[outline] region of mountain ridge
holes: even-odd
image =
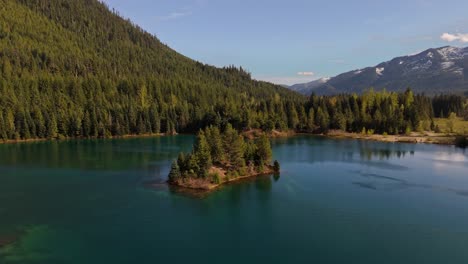
[[[416,54],[397,57],[373,66],[346,72],[331,78],[324,83],[318,85],[316,81],[310,83],[293,85],[289,88],[307,95],[314,93],[322,95],[329,95],[343,93],[361,93],[370,88],[379,90],[385,89],[389,91],[402,92],[408,88],[416,92],[432,95],[443,93],[464,93],[468,92],[468,47],[457,47],[446,46],[438,48],[431,48]]]

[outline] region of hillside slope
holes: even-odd
[[[385,88],[389,91],[402,92],[409,87],[414,91],[418,93],[423,93],[431,95],[443,93],[451,93],[460,94],[468,92],[468,48],[460,48],[447,46],[435,49],[429,49],[418,54],[414,55],[398,57],[386,62],[381,63],[373,67],[369,67],[344,73],[332,78],[321,84],[314,83],[304,84],[300,84],[292,86],[295,90],[308,95],[313,92],[317,94],[361,93],[372,87],[377,90]]]
[[[195,131],[208,124],[222,125],[230,121],[236,128],[261,127],[268,119],[275,120],[275,126],[286,128],[288,123],[285,113],[288,107],[293,108],[304,101],[303,97],[280,86],[252,80],[249,73],[240,68],[230,67],[220,69],[194,61],[176,52],[142,29],[111,11],[103,4],[95,0],[0,0],[0,68],[1,72],[0,91],[0,139],[15,139],[69,137],[89,137],[183,131]]]

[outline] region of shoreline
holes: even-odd
[[[275,130],[271,132],[267,133],[258,129],[242,131],[242,135],[249,139],[253,139],[265,134],[270,138],[288,138],[301,135],[319,136],[336,139],[355,139],[373,141],[396,143],[411,143],[416,144],[421,143],[426,144],[449,145],[456,145],[456,141],[457,135],[452,135],[444,133],[424,132],[413,132],[409,135],[384,135],[380,134],[366,135],[358,133],[347,132],[336,130],[332,130],[326,134],[322,134],[303,132],[296,132],[292,130],[284,131],[279,131]],[[51,141],[52,142],[57,142],[71,140],[106,139],[120,139],[143,138],[173,136],[179,134],[173,134],[160,133],[156,134],[126,135],[121,136],[101,137],[92,137],[88,138],[80,137],[75,138],[71,137],[48,139],[43,138],[11,140],[0,140],[0,145],[15,144],[22,144]]]
[[[413,132],[408,135],[384,135],[378,134],[370,135],[366,135],[335,130],[333,130],[326,134],[322,134],[318,135],[330,138],[341,139],[356,139],[363,140],[384,142],[393,143],[411,143],[416,144],[420,143],[425,144],[448,145],[455,145],[456,135],[448,135],[443,133],[423,132]]]
[[[190,190],[194,191],[207,192],[213,191],[226,184],[233,183],[244,180],[266,175],[270,175],[275,173],[273,166],[269,165],[268,164],[262,172],[254,171],[248,174],[243,176],[233,177],[228,177],[225,175],[220,175],[220,183],[215,183],[208,179],[190,178],[184,179],[174,182],[167,181],[167,183],[170,187],[174,187],[182,189]],[[218,171],[222,169],[215,167],[210,170],[214,170]]]
[[[250,130],[245,130],[240,133],[246,138],[249,139],[253,139],[258,138],[263,135],[265,135],[269,138],[287,138],[292,137],[298,134],[299,133],[293,130],[281,131],[277,130],[273,130],[269,132],[266,132],[260,129],[248,129]]]
[[[71,140],[92,140],[119,139],[140,138],[161,137],[165,136],[169,136],[178,135],[176,134],[156,133],[158,134],[141,134],[139,135],[133,134],[124,135],[120,136],[100,137],[75,137],[49,138],[45,138],[23,139],[18,139],[0,140],[0,145],[5,144],[21,144],[41,142],[48,142],[46,141],[55,142],[59,142]]]

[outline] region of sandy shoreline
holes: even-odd
[[[455,143],[456,136],[441,133],[425,132],[413,132],[408,135],[368,135],[355,133],[351,133],[342,131],[331,131],[323,136],[331,138],[343,138],[356,139],[376,141],[385,142],[413,143],[439,144],[442,145],[454,145]]]

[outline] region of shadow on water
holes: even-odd
[[[363,182],[353,182],[353,184],[363,188],[374,190],[377,190],[377,188],[373,183],[367,182],[369,183]]]
[[[351,184],[358,186],[362,188],[374,190],[379,190],[379,189],[392,191],[393,190],[400,190],[408,188],[418,188],[450,193],[465,197],[468,197],[468,190],[449,188],[428,184],[421,184],[415,183],[405,180],[373,173],[368,173],[360,171],[350,171],[351,173],[356,174],[369,179],[373,179],[375,181],[356,181]]]
[[[243,192],[249,190],[254,186],[256,190],[258,190],[264,193],[267,193],[271,191],[273,183],[279,181],[280,177],[277,173],[274,175],[263,175],[247,178],[242,179],[224,184],[212,190],[203,190],[179,187],[175,186],[171,186],[166,183],[155,183],[145,186],[151,189],[158,190],[162,190],[166,187],[172,194],[179,195],[191,198],[203,199],[220,192],[228,192],[231,194],[233,199],[240,200]]]

